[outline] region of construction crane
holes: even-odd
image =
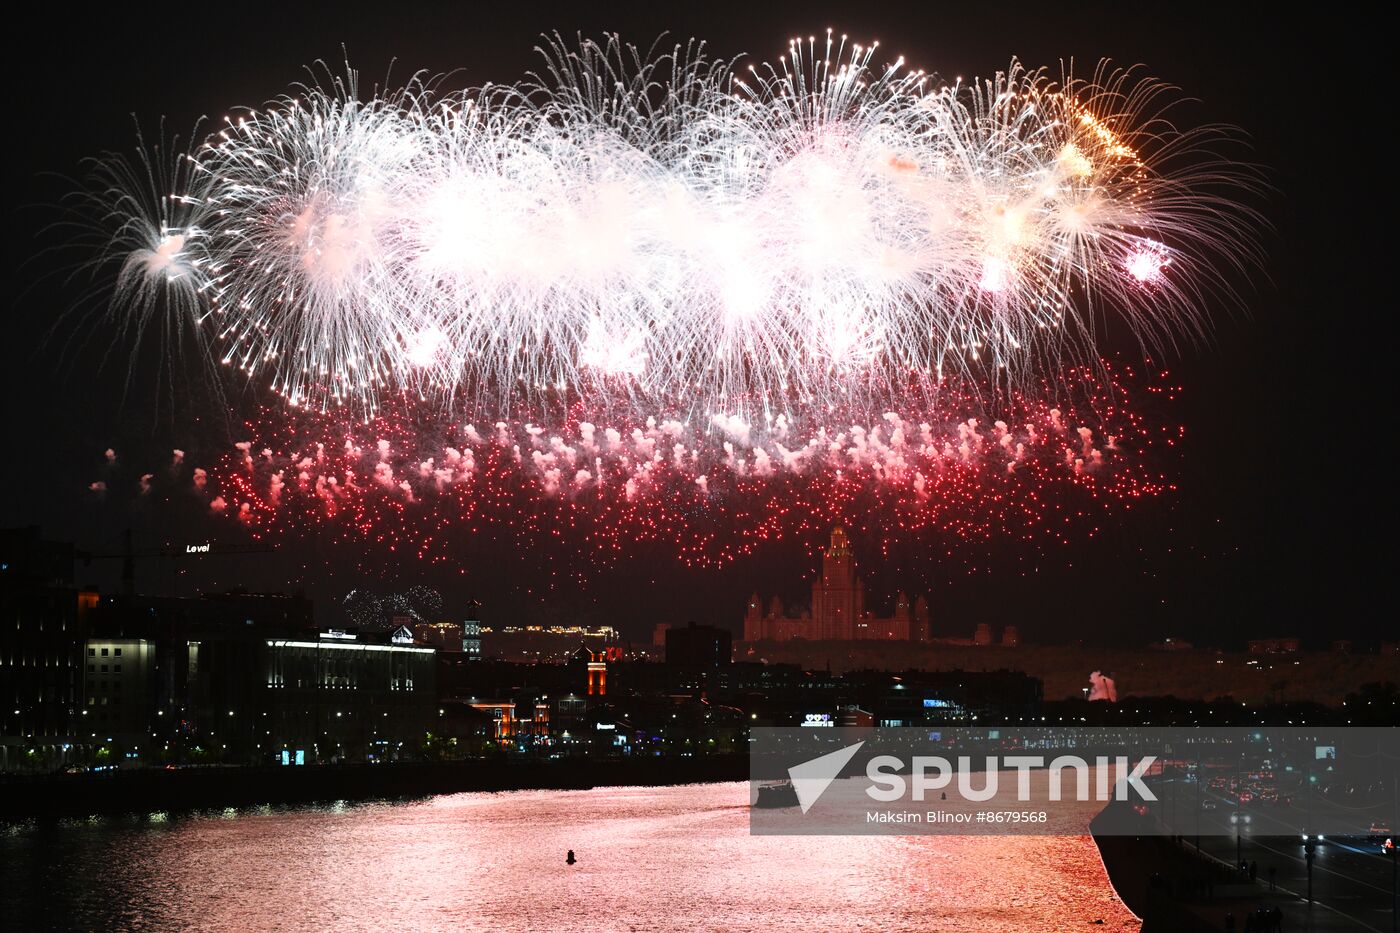
[[[269,545],[221,545],[216,547],[210,542],[188,544],[183,548],[144,548],[139,550],[134,547],[132,530],[128,527],[123,534],[123,549],[116,551],[103,553],[78,549],[74,551],[75,558],[82,560],[85,565],[95,560],[121,559],[122,563],[122,592],[129,596],[135,595],[135,563],[138,558],[162,558],[171,559],[191,556],[206,557],[276,552],[276,547]]]

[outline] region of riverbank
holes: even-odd
[[[1124,904],[1143,920],[1142,933],[1205,933],[1222,929],[1196,914],[1189,905],[1178,901],[1175,896],[1198,895],[1203,900],[1234,879],[1233,875],[1204,860],[1194,859],[1179,850],[1171,839],[1146,832],[1142,835],[1122,835],[1137,816],[1126,803],[1112,802],[1090,825],[1091,835],[1098,849],[1111,884]],[[1110,834],[1108,827],[1114,823],[1118,824]]]
[[[11,822],[36,818],[80,817],[89,815],[312,803],[339,800],[391,799],[463,792],[544,789],[573,790],[604,786],[655,786],[748,780],[748,757],[741,755],[716,756],[549,760],[477,760],[449,762],[257,767],[196,767],[171,770],[155,769],[123,770],[95,773],[0,777],[0,821]]]
[[[1091,824],[1090,830],[1111,882],[1120,899],[1143,920],[1142,933],[1221,933],[1244,929],[1247,916],[1277,912],[1283,930],[1305,930],[1322,933],[1377,929],[1344,913],[1322,899],[1311,905],[1283,883],[1272,886],[1207,853],[1197,850],[1185,840],[1155,834],[1122,835],[1135,817],[1128,804],[1114,801]],[[1111,822],[1118,822],[1113,833],[1106,832]]]

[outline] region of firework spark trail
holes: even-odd
[[[440,593],[426,586],[416,585],[403,591],[382,595],[363,589],[354,589],[347,593],[342,602],[342,607],[355,627],[362,630],[392,627],[395,617],[406,617],[413,623],[432,623],[442,619],[443,599]]]
[[[1013,67],[984,82],[945,84],[877,57],[879,49],[832,36],[795,42],[777,63],[737,71],[694,43],[645,54],[617,40],[547,43],[543,73],[522,83],[447,94],[427,78],[362,100],[352,72],[240,114],[169,169],[152,156],[101,161],[82,203],[109,234],[102,254],[119,269],[114,311],[139,329],[158,319],[166,330],[200,320],[210,355],[274,389],[296,407],[369,416],[407,392],[449,417],[467,410],[509,420],[529,411],[554,430],[570,417],[568,400],[582,397],[597,420],[636,421],[655,411],[699,430],[717,417],[755,424],[822,423],[828,411],[875,418],[904,396],[912,375],[935,387],[946,376],[993,371],[1023,390],[1068,362],[1096,360],[1095,327],[1101,313],[1119,314],[1149,348],[1206,332],[1205,299],[1230,292],[1230,275],[1254,262],[1253,215],[1232,199],[1255,184],[1250,170],[1216,152],[1229,133],[1210,127],[1178,133],[1164,117],[1171,97],[1159,82],[1101,67],[1090,82]],[[908,409],[931,411],[928,397]]]
[[[432,562],[456,561],[464,537],[486,534],[507,543],[535,548],[574,545],[568,554],[605,566],[656,546],[690,566],[721,567],[750,555],[767,542],[817,533],[840,521],[889,547],[917,540],[942,549],[953,564],[968,556],[957,551],[1007,537],[1034,544],[1075,542],[1115,514],[1173,490],[1170,467],[1181,429],[1140,414],[1129,400],[1175,394],[1165,375],[1145,380],[1127,369],[1100,383],[1094,372],[1114,367],[1105,364],[1075,375],[1096,387],[1080,405],[1057,407],[1034,395],[1012,394],[991,410],[971,385],[950,393],[943,406],[964,412],[960,419],[934,423],[889,412],[871,424],[845,420],[841,429],[776,422],[759,432],[732,418],[698,434],[679,422],[657,419],[607,426],[576,419],[558,433],[528,421],[442,425],[435,407],[409,398],[387,402],[373,424],[271,408],[246,425],[248,436],[211,466],[179,481],[212,511],[260,538],[336,540],[366,552],[388,550]]]

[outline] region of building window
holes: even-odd
[[[113,673],[119,673],[122,671],[122,667],[119,663],[113,666]]]
[[[122,654],[122,648],[114,648],[114,656],[119,658]]]
[[[88,648],[88,654],[91,658],[96,656],[96,648]]]
[[[101,656],[105,657],[109,656],[109,649],[105,647],[101,649]]]
[[[103,673],[107,673],[109,669],[109,665],[104,664],[100,666],[100,671]]]

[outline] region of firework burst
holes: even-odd
[[[546,43],[544,70],[523,83],[445,94],[433,80],[362,97],[354,80],[327,80],[235,117],[178,163],[175,176],[128,171],[131,161],[100,161],[84,202],[114,234],[104,252],[118,268],[113,313],[141,330],[159,316],[165,328],[198,322],[211,356],[269,386],[297,407],[372,418],[384,403],[411,396],[446,420],[481,412],[490,423],[531,417],[555,430],[580,416],[640,425],[648,412],[696,431],[718,423],[823,425],[836,414],[860,422],[897,408],[929,414],[948,376],[999,380],[1025,393],[1068,363],[1096,361],[1095,326],[1102,314],[1118,314],[1149,348],[1207,332],[1206,298],[1229,292],[1229,275],[1253,261],[1253,215],[1233,198],[1255,184],[1251,171],[1214,154],[1228,134],[1214,128],[1178,131],[1165,119],[1169,90],[1158,82],[1102,67],[1087,81],[1013,67],[984,82],[946,84],[832,34],[794,43],[776,63],[744,69],[708,58],[700,42],[644,53],[617,40]]]
[[[1167,494],[1181,428],[1139,409],[1177,391],[1163,374],[1148,378],[1102,362],[1069,375],[1091,389],[1076,403],[1049,404],[1050,382],[1031,393],[1005,392],[990,406],[984,389],[950,379],[941,407],[961,414],[940,420],[890,411],[870,422],[835,412],[820,424],[771,423],[758,428],[733,418],[717,418],[701,432],[664,417],[600,425],[574,416],[556,431],[529,420],[443,424],[437,407],[408,395],[385,401],[375,422],[330,419],[317,412],[270,407],[244,425],[244,440],[207,456],[206,468],[187,467],[183,451],[168,471],[141,476],[140,497],[169,494],[196,502],[257,538],[337,542],[363,554],[391,552],[435,563],[455,563],[468,542],[490,540],[522,552],[555,553],[577,568],[608,565],[658,548],[691,567],[724,567],[772,542],[818,538],[833,523],[845,524],[887,548],[914,540],[946,553],[952,565],[970,560],[984,543],[1009,540],[1040,548],[1093,536],[1109,517]]]

